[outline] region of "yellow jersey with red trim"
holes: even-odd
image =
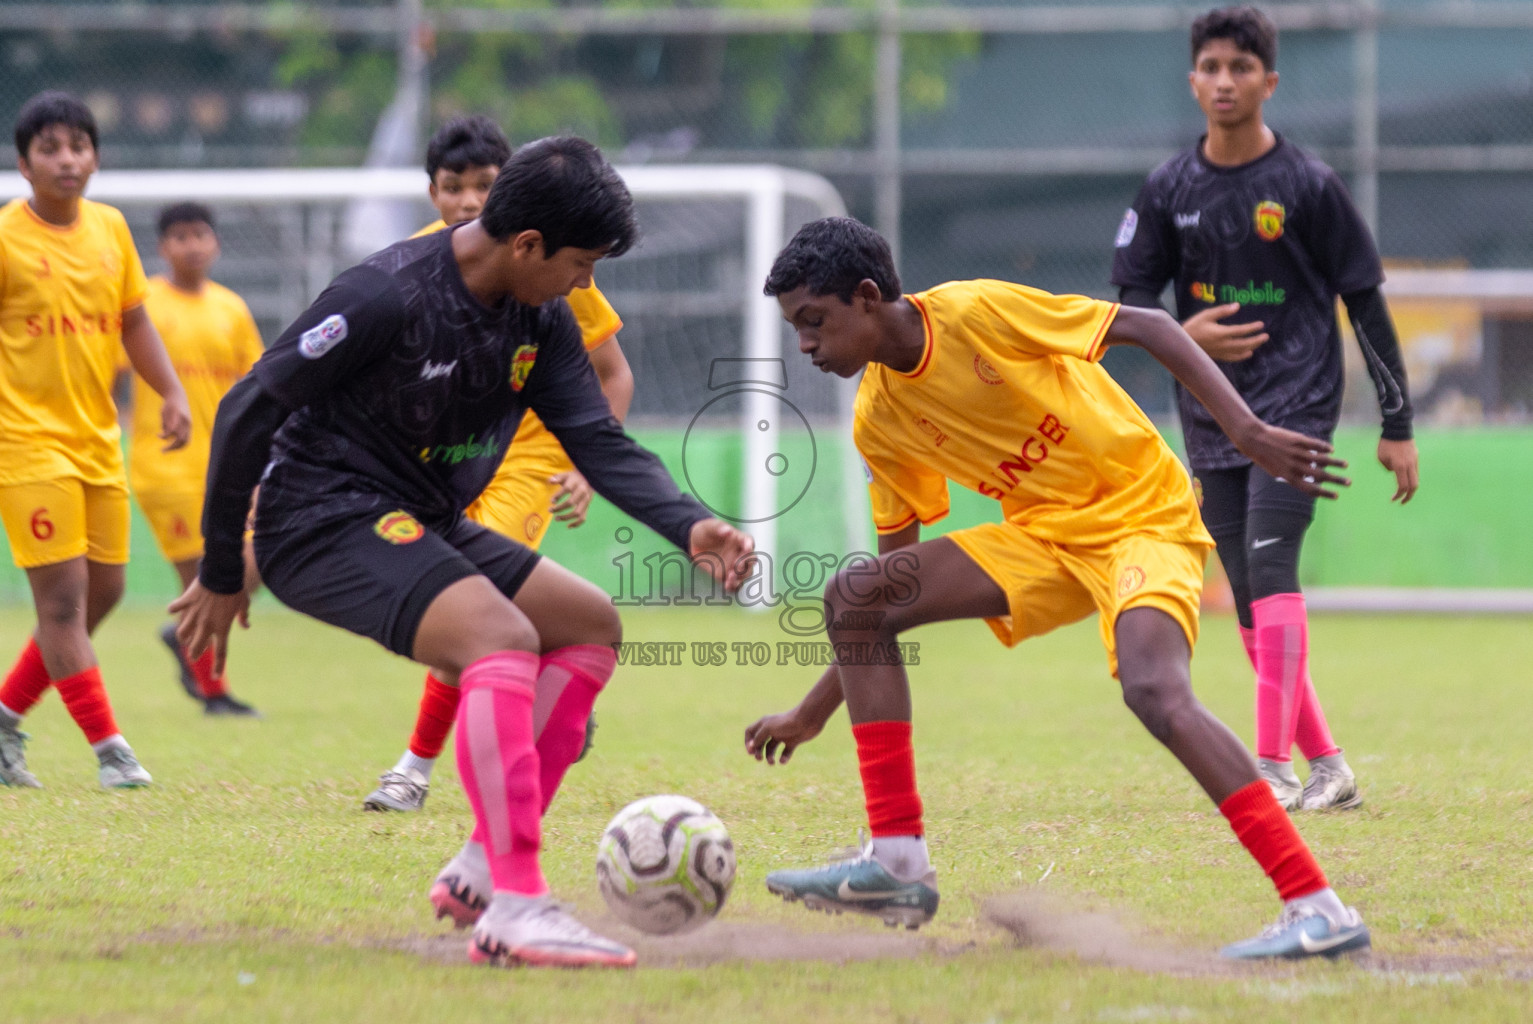
[[[15,199],[0,209],[0,486],[69,477],[98,485],[123,480],[119,425],[111,389],[121,347],[123,312],[143,303],[148,283],[123,214],[113,207],[82,199],[75,223],[61,228],[39,219],[25,199]]]
[[[525,415],[507,450],[507,455],[499,473],[535,471],[548,475],[571,470],[573,466],[556,439],[530,409]],[[622,322],[614,308],[594,284],[587,287],[576,289],[566,297],[580,329],[587,352],[595,350],[615,336],[622,327]],[[440,219],[410,236],[416,238],[446,229],[446,223]]]
[[[191,440],[184,448],[169,452],[162,451],[165,442],[159,438],[161,398],[137,376],[133,377],[129,454],[130,483],[135,491],[162,490],[202,493],[209,459],[212,428],[220,399],[260,358],[263,348],[256,324],[244,300],[230,289],[208,280],[196,295],[181,290],[158,275],[149,280],[145,308],[155,326],[188,397],[192,422]]]
[[[1056,295],[1008,282],[983,280],[950,283],[906,297],[922,313],[926,344],[918,367],[906,374],[877,363],[867,366],[855,402],[854,439],[867,467],[875,525],[880,533],[892,533],[917,522],[933,524],[949,512],[948,479],[999,501],[1004,519],[1048,543],[1091,546],[1135,532],[1181,542],[1212,544],[1202,524],[1187,472],[1144,413],[1098,363],[1118,304],[1072,295]]]

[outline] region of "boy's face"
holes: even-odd
[[[186,221],[170,225],[160,240],[159,247],[160,254],[170,268],[174,277],[182,279],[203,279],[220,253],[219,243],[213,228],[204,221]]]
[[[809,356],[817,368],[844,378],[854,377],[872,359],[881,335],[879,323],[873,314],[875,304],[882,301],[876,285],[869,279],[859,285],[850,302],[846,302],[836,295],[815,295],[805,286],[780,294],[777,299],[784,317],[797,334],[800,351]]]
[[[459,173],[443,166],[438,169],[429,189],[430,198],[446,225],[452,226],[478,217],[483,208],[491,187],[499,171],[499,167],[471,165]]]
[[[59,124],[45,126],[31,141],[25,157],[18,157],[18,167],[38,198],[54,201],[76,201],[82,196],[89,178],[97,170],[98,156],[89,136],[85,131]]]
[[[1257,55],[1239,49],[1229,39],[1212,39],[1199,51],[1189,76],[1193,96],[1211,124],[1226,128],[1236,127],[1260,117],[1262,104],[1271,97],[1278,81],[1278,73],[1267,70]]]
[[[503,251],[510,274],[510,290],[517,301],[529,305],[541,305],[558,297],[567,296],[572,290],[592,286],[595,263],[605,256],[607,249],[586,249],[569,246],[560,247],[551,257],[545,258],[542,235],[534,229],[516,235],[509,239]]]

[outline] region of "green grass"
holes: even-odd
[[[1533,754],[1527,742],[1526,666],[1533,663],[1533,631],[1523,619],[1324,617],[1314,623],[1314,671],[1332,723],[1359,771],[1369,803],[1356,814],[1302,817],[1301,827],[1344,897],[1364,910],[1379,952],[1371,964],[1312,964],[1180,977],[1087,963],[1054,949],[1018,948],[980,913],[985,897],[1019,890],[1052,892],[1080,910],[1112,910],[1144,944],[1206,951],[1254,932],[1276,914],[1275,895],[1203,796],[1122,706],[1090,622],[1006,651],[977,623],[920,630],[921,664],[913,669],[918,767],[944,904],[918,957],[850,962],[759,960],[603,974],[475,969],[457,961],[423,895],[433,875],[466,836],[470,819],[451,764],[440,767],[423,815],[364,815],[359,802],[402,749],[419,691],[420,671],[380,649],[264,604],[231,661],[235,692],[266,712],[265,722],[205,720],[175,685],[150,612],[128,609],[107,622],[97,640],[119,721],[157,783],[147,792],[101,793],[89,750],[53,695],[28,719],[30,763],[46,790],[0,790],[0,1019],[8,1021],[731,1021],[753,1016],[798,1021],[1219,1021],[1228,1019],[1498,1021],[1525,1017],[1533,974]],[[797,935],[885,936],[876,922],[812,915],[768,897],[761,880],[769,869],[811,863],[854,838],[863,815],[849,732],[841,715],[785,769],[760,766],[740,753],[743,725],[798,698],[812,670],[771,667],[682,668],[623,668],[600,705],[597,750],[572,772],[545,826],[546,869],[555,891],[590,917],[602,912],[592,876],[596,837],[612,812],[636,796],[675,790],[703,800],[731,826],[741,871],[724,921]],[[1249,741],[1251,675],[1229,619],[1209,618],[1193,672],[1202,698]],[[773,616],[663,609],[626,614],[629,640],[782,640]],[[0,634],[19,647],[30,616],[0,609]]]

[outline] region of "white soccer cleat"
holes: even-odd
[[[429,891],[429,898],[435,909],[437,919],[452,917],[456,929],[469,928],[478,921],[493,895],[493,886],[486,855],[482,844],[469,840],[463,848],[440,872]]]
[[[429,790],[429,781],[425,775],[406,767],[403,771],[390,769],[380,776],[380,785],[364,800],[363,809],[374,811],[418,812],[422,810]]]
[[[1278,804],[1286,811],[1293,811],[1300,808],[1304,790],[1290,763],[1271,762],[1265,759],[1258,759],[1257,764],[1259,777],[1269,785]]]
[[[152,782],[152,777],[137,760],[132,750],[125,746],[111,746],[99,753],[99,782],[103,789],[115,789],[140,788],[149,786]]]
[[[469,946],[469,959],[477,964],[552,966],[567,967],[632,967],[637,959],[635,952],[622,944],[598,935],[572,917],[551,897],[530,898],[509,893],[497,893],[476,925]]]
[[[1348,810],[1361,806],[1363,800],[1358,788],[1354,774],[1339,751],[1336,755],[1311,760],[1311,773],[1303,788],[1302,797],[1302,809],[1307,811]]]

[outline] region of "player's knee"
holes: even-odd
[[[64,630],[81,629],[85,627],[86,613],[84,595],[72,588],[68,590],[54,590],[37,594],[35,599],[36,611],[40,628],[52,630]]]
[[[888,601],[881,577],[863,570],[855,571],[842,570],[836,573],[827,584],[823,596],[827,630],[833,638],[839,633],[856,633],[898,631],[897,613],[899,609]]]
[[[1185,679],[1172,672],[1158,672],[1130,675],[1120,671],[1124,703],[1153,735],[1162,742],[1167,742],[1172,732],[1172,723],[1178,712],[1192,704],[1191,687]]]

